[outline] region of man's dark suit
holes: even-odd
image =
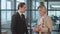
[[[11,26],[12,34],[24,34],[24,33],[28,34],[27,26],[26,25],[25,16],[24,15],[20,16],[20,14],[18,12],[16,13],[12,16],[12,21]]]

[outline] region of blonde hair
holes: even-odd
[[[40,6],[39,5],[37,9],[42,8],[44,7],[46,11],[45,12],[47,15],[47,10],[45,6],[43,5]]]

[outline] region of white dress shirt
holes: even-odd
[[[18,12],[20,16],[24,13],[21,13],[18,9],[17,13]]]

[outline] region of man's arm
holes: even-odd
[[[16,29],[17,25],[16,27],[17,20],[16,15],[14,15],[13,14],[12,19],[11,23],[12,21],[11,26],[12,34],[17,34]]]
[[[29,34],[28,31],[26,23],[26,22],[25,20],[24,26],[26,34]]]
[[[28,34],[28,30],[26,25],[25,27],[25,30],[26,34]]]

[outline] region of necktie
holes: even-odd
[[[24,14],[21,14],[22,19],[24,16]]]
[[[25,18],[24,13],[23,15],[22,13],[21,17],[24,21]]]

